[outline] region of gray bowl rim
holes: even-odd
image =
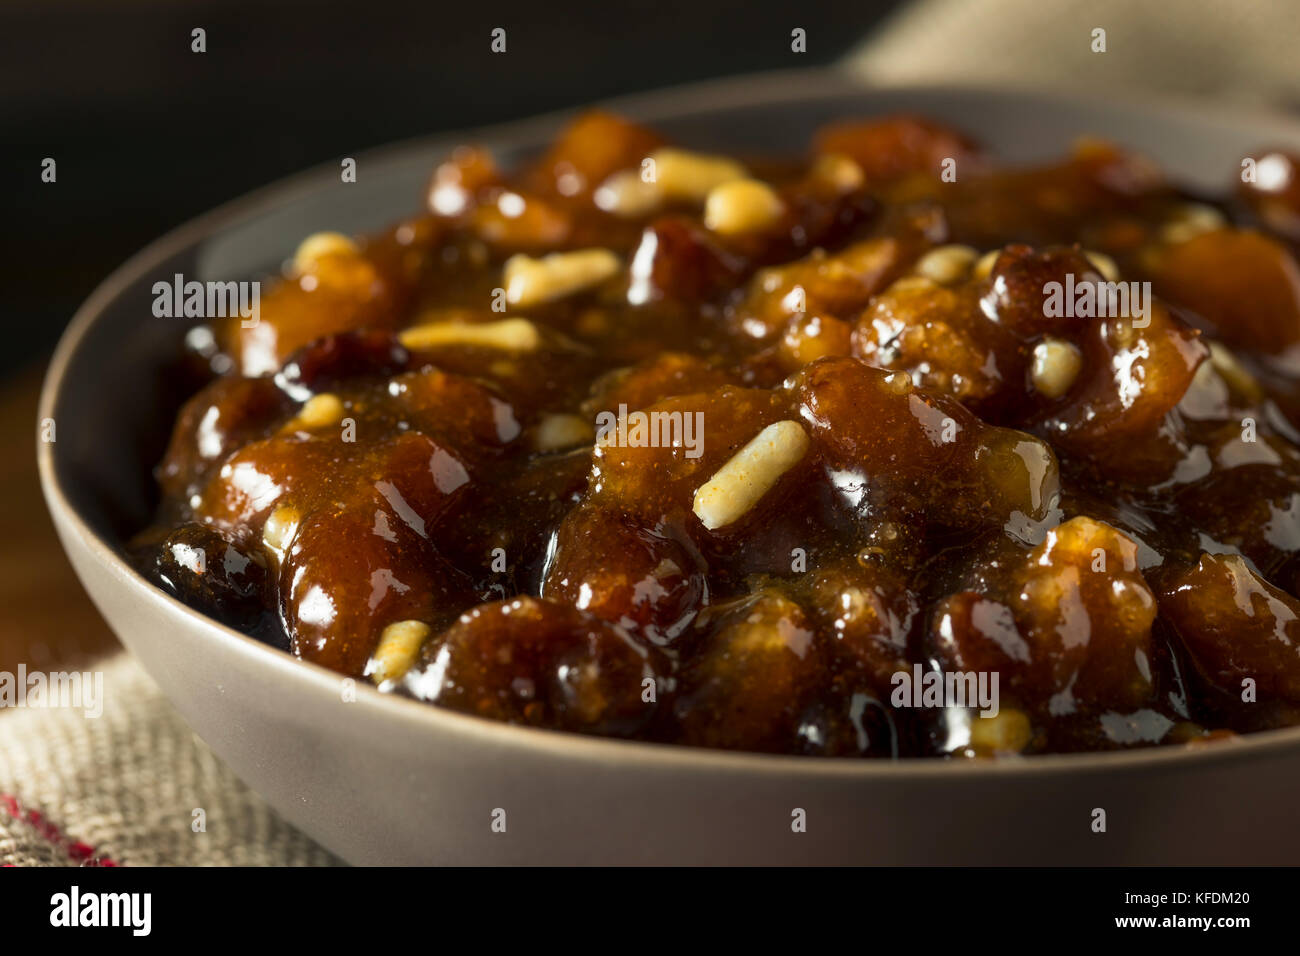
[[[358,679],[356,705],[377,709],[384,718],[418,727],[439,727],[497,747],[526,749],[577,762],[611,766],[635,764],[660,770],[702,774],[722,770],[732,773],[817,779],[982,778],[992,774],[1019,778],[1194,766],[1207,768],[1292,749],[1300,758],[1300,726],[1259,732],[1212,745],[1170,745],[1119,751],[1054,754],[992,760],[954,760],[920,756],[895,760],[787,755],[728,751],[593,736],[514,725],[465,714],[380,691]],[[1208,111],[1204,106],[1162,97],[1126,97],[1121,107],[1101,97],[1014,87],[947,83],[891,85],[867,84],[839,69],[813,68],[744,75],[609,99],[593,104],[647,122],[733,108],[790,104],[811,99],[897,93],[1016,100],[1041,107],[1066,102],[1136,113],[1154,111],[1179,114],[1191,122],[1213,114],[1232,123],[1287,130],[1300,136],[1300,122],[1276,113],[1234,106]],[[53,353],[41,391],[36,421],[53,418],[70,360],[99,316],[121,293],[173,255],[266,208],[306,196],[337,180],[337,165],[329,161],[258,188],[178,226],[130,257],[102,281],[75,313]],[[263,643],[202,614],[148,582],[73,508],[56,467],[54,444],[36,441],[39,477],[48,508],[86,542],[94,558],[110,570],[120,584],[252,665],[274,673],[289,693],[296,684],[305,692],[337,695],[344,676]],[[357,164],[395,158],[407,152],[449,149],[468,140],[536,145],[559,124],[588,105],[512,121],[393,142],[357,154]]]

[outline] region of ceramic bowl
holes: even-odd
[[[1263,733],[1222,745],[982,762],[846,760],[753,755],[589,738],[495,723],[359,688],[351,700],[339,676],[250,639],[181,604],[145,581],[123,559],[122,542],[147,521],[153,502],[151,475],[179,400],[162,371],[180,348],[180,320],[153,318],[151,285],[178,272],[199,280],[251,278],[275,268],[303,236],[320,229],[374,230],[417,209],[429,171],[451,146],[468,139],[491,146],[506,163],[539,149],[567,118],[559,115],[384,148],[358,157],[358,182],[341,184],[336,164],[289,179],[204,216],[155,242],[111,275],[78,312],[62,338],[45,383],[39,416],[56,420],[56,443],[37,443],[41,478],[57,531],[83,584],[109,623],[199,735],[284,817],[348,861],[361,864],[674,863],[1070,864],[1293,863],[1300,858],[1300,728]],[[1058,156],[1078,134],[1099,134],[1147,152],[1189,186],[1224,190],[1247,151],[1267,144],[1300,148],[1300,128],[1292,121],[1178,105],[1078,100],[1027,92],[940,88],[866,89],[835,73],[801,72],[746,78],[624,100],[611,105],[696,148],[763,151],[800,149],[820,123],[847,116],[911,110],[956,123],[1014,162]],[[1094,832],[1094,809],[1106,810],[1106,832]],[[792,828],[797,809],[805,811],[806,832]]]

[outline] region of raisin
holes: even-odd
[[[245,550],[210,527],[200,524],[187,524],[177,528],[139,558],[142,572],[177,598],[235,628],[254,629],[260,625],[268,590],[268,570],[264,556],[256,550]]]

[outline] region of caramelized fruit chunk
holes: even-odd
[[[211,528],[200,524],[187,524],[174,529],[142,562],[142,572],[175,597],[236,628],[255,629],[260,625],[268,590],[267,566],[263,555],[257,551],[243,549]]]
[[[537,187],[568,198],[588,197],[611,175],[621,170],[637,167],[662,142],[658,135],[619,116],[599,110],[591,110],[580,115],[563,130],[555,142],[526,175]]]
[[[943,528],[968,528],[1009,525],[1020,531],[1049,516],[1058,492],[1058,467],[1050,446],[1032,436],[986,425],[957,402],[916,391],[905,374],[874,369],[850,357],[814,362],[791,381],[791,393],[818,449],[846,499],[865,517],[880,511]],[[900,444],[908,447],[907,455],[900,454]]]
[[[1085,517],[1075,517],[1055,529],[1030,554],[1018,577],[1020,588],[1012,600],[1012,608],[1024,626],[1039,696],[1050,689],[1058,708],[1137,707],[1149,698],[1152,687],[1150,672],[1150,631],[1156,612],[1155,599],[1138,568],[1136,543],[1112,527]]]
[[[900,115],[878,119],[842,122],[825,127],[815,136],[814,147],[818,153],[844,155],[858,162],[871,183],[888,182],[909,173],[922,173],[939,178],[944,160],[954,160],[961,166],[979,159],[979,150],[973,141],[958,131],[922,117]]]
[[[500,256],[516,253],[542,252],[555,247],[568,245],[576,232],[573,216],[556,202],[543,196],[512,190],[496,190],[494,195],[474,208],[471,214],[472,227],[475,235]]]
[[[590,397],[583,404],[584,411],[593,418],[602,411],[617,412],[621,405],[634,411],[670,397],[712,390],[728,384],[735,384],[727,372],[693,355],[666,351],[635,366],[608,373],[594,383]]]
[[[444,563],[417,529],[419,525],[396,495],[392,499],[376,493],[373,512],[321,510],[304,517],[292,537],[279,572],[282,618],[295,655],[350,676],[361,677],[386,625],[410,619],[433,624],[445,622],[474,600],[464,576]]]
[[[221,339],[227,351],[235,355],[242,374],[251,377],[277,371],[291,354],[319,337],[364,328],[395,329],[400,323],[405,290],[359,250],[332,251],[308,262],[305,269],[272,286],[261,299],[258,316],[246,321],[235,315],[221,326]]]
[[[408,369],[411,361],[410,354],[391,332],[379,330],[363,330],[324,336],[290,356],[274,379],[280,388],[295,399],[304,400],[312,394],[332,388],[358,378],[386,378]]]
[[[786,371],[793,372],[820,358],[846,356],[850,354],[852,327],[846,322],[828,314],[796,313],[787,321],[782,332],[780,348],[783,365]]]
[[[673,708],[680,739],[692,745],[745,750],[785,750],[793,744],[805,700],[821,681],[821,643],[801,607],[777,592],[761,592],[726,606],[715,607],[702,624],[707,636],[681,675],[681,690]]]
[[[1153,702],[1151,631],[1157,610],[1155,598],[1138,568],[1136,543],[1104,523],[1077,516],[1049,532],[1042,543],[1023,556],[994,595],[960,592],[939,603],[932,618],[930,642],[946,669],[999,674],[1004,706],[1025,706],[1040,720],[1068,715],[1131,711]]]
[[[709,597],[701,558],[678,530],[668,527],[647,528],[619,513],[596,507],[580,507],[570,512],[558,529],[554,557],[542,587],[542,597],[570,604],[640,635],[653,644],[665,646],[674,644],[686,631]]]
[[[632,277],[629,298],[635,305],[660,297],[689,300],[718,298],[730,289],[746,271],[744,260],[724,248],[701,226],[685,216],[669,216],[654,220],[645,230],[630,260]]]
[[[794,314],[809,312],[847,316],[866,306],[872,297],[898,275],[923,247],[921,239],[914,237],[863,240],[831,256],[819,250],[792,264],[765,269],[754,277],[745,298],[735,309],[742,330],[755,337],[771,336]]]
[[[598,438],[592,458],[591,498],[655,523],[665,516],[684,516],[691,511],[696,492],[766,426],[787,416],[782,396],[765,390],[740,389],[728,386],[713,392],[669,398],[633,414]],[[773,507],[794,484],[793,475],[763,497]],[[693,516],[693,528],[701,528]]]
[[[980,308],[981,286],[972,282],[955,288],[942,286],[926,279],[904,278],[883,291],[858,318],[853,334],[853,354],[875,367],[904,370],[919,388],[948,395],[980,411],[996,406],[1005,390],[1023,391],[1026,348],[1003,326],[988,320]]]
[[[274,508],[287,496],[301,492],[313,498],[318,491],[332,486],[343,472],[345,464],[344,450],[338,440],[292,436],[278,436],[249,443],[227,459],[201,492],[195,512],[198,517],[242,541],[250,541],[256,538],[261,525]]]
[[[483,147],[461,146],[454,150],[449,157],[435,168],[427,193],[427,208],[433,215],[453,217],[463,214],[477,204],[479,196],[492,187],[500,184],[500,174],[492,155]]]
[[[187,401],[180,411],[165,456],[156,470],[157,478],[166,495],[187,500],[209,476],[213,468],[247,442],[254,439],[272,422],[282,419],[290,407],[290,400],[267,378],[248,378],[224,376],[213,381]]]
[[[862,674],[865,680],[851,681],[857,691],[869,691],[887,701],[893,674],[909,668],[908,653],[909,640],[920,624],[920,605],[904,576],[892,567],[876,549],[867,548],[852,560],[837,560],[817,568],[798,580],[792,587],[821,633],[831,636],[830,645],[847,674]]]
[[[1253,231],[1226,228],[1200,234],[1165,247],[1153,256],[1152,277],[1157,293],[1203,317],[1226,343],[1266,353],[1280,353],[1300,343],[1300,269],[1292,252],[1275,240]]]
[[[1221,466],[1178,492],[1175,500],[1181,512],[1196,522],[1199,532],[1195,541],[1187,541],[1187,550],[1193,554],[1213,541],[1216,550],[1237,549],[1269,578],[1286,573],[1284,569],[1300,555],[1300,473],[1288,453],[1281,452],[1263,435],[1253,442],[1242,442],[1242,428],[1233,425],[1225,438],[1228,446],[1219,456]],[[1238,463],[1228,466],[1221,462],[1230,455],[1236,455]],[[1279,578],[1279,583],[1294,587]],[[1279,439],[1276,446],[1286,447]]]
[[[537,726],[736,749],[861,757],[981,757],[1217,740],[1231,733],[1300,723],[1294,596],[1300,592],[1300,316],[1295,157],[1260,152],[1256,180],[1222,205],[1178,190],[1139,154],[1091,140],[1051,166],[995,169],[969,138],[941,124],[905,115],[838,124],[822,132],[810,154],[773,158],[696,152],[607,113],[580,115],[538,159],[509,170],[479,146],[458,149],[435,170],[420,212],[369,238],[322,232],[303,241],[252,321],[224,318],[185,336],[208,373],[221,373],[181,410],[157,476],[163,494],[155,523],[129,545],[142,573],[196,607],[350,676],[467,712]],[[896,702],[897,679],[941,672],[999,678],[999,704]],[[1259,702],[1242,699],[1245,678],[1258,681]]]
[[[1182,458],[1176,439],[1161,443],[1160,433],[1171,426],[1168,417],[1189,389],[1198,365],[1208,357],[1208,350],[1195,333],[1159,303],[1154,303],[1145,328],[1130,318],[1105,319],[1092,325],[1077,344],[1081,352],[1081,368],[1074,386],[1034,427],[1035,432],[1048,438],[1066,453],[1090,460],[1098,471],[1116,478],[1157,483],[1167,478]]]
[[[509,601],[481,605],[464,614],[447,631],[426,643],[417,666],[406,676],[405,687],[416,697],[469,714],[526,725],[613,736],[630,736],[654,718],[660,693],[659,676],[665,667],[656,651],[640,643],[617,626],[571,606],[521,596]]]
[[[1261,703],[1277,699],[1300,705],[1300,601],[1260,578],[1240,555],[1202,554],[1195,566],[1183,568],[1163,580],[1159,607],[1173,624],[1204,679],[1228,694],[1242,696],[1247,679],[1254,683]]]
[[[499,397],[488,387],[467,377],[448,373],[434,367],[425,367],[419,371],[396,375],[388,381],[387,394],[395,398],[410,424],[428,434],[437,436],[456,449],[465,449],[468,454],[483,457],[485,451],[496,450],[516,440],[523,430],[512,404]]]
[[[904,752],[904,744],[896,713],[889,705],[887,697],[881,698],[871,691],[859,689],[851,676],[836,679],[833,685],[821,691],[800,715],[795,733],[798,743],[793,749],[800,753],[819,756],[896,758]]]
[[[1238,194],[1250,207],[1268,228],[1294,242],[1300,241],[1300,157],[1296,153],[1283,150],[1268,150],[1259,152],[1255,158],[1255,177],[1238,185]]]

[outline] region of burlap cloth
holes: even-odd
[[[103,671],[106,701],[101,718],[87,720],[79,709],[0,712],[0,864],[325,865],[340,862],[281,820],[199,741],[134,661],[121,652],[94,666]],[[1293,0],[1138,2],[1134,0],[1084,0],[1046,3],[1041,0],[925,0],[903,9],[862,44],[846,63],[855,73],[875,82],[965,81],[1043,85],[1084,91],[1140,89],[1270,103],[1283,108],[1300,106],[1300,61],[1295,55],[1300,4]],[[1091,30],[1097,27],[1107,30],[1107,53],[1095,55],[1090,48]],[[194,832],[195,810],[204,813],[204,832]]]
[[[84,667],[103,672],[103,715],[89,719],[77,708],[22,709],[0,716],[0,865],[330,865],[340,861],[280,819],[263,800],[241,783],[185,724],[139,665],[127,654],[119,653]],[[201,819],[203,830],[196,832],[195,821]]]

